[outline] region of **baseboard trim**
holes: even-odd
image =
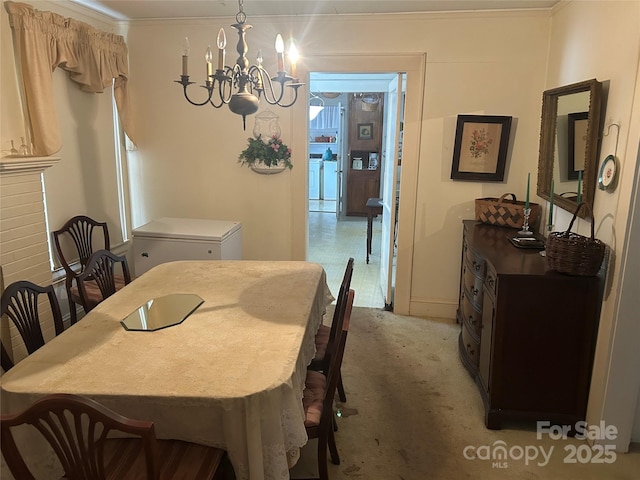
[[[412,299],[410,302],[410,310],[409,315],[418,317],[441,318],[455,320],[456,316],[456,311],[458,304],[448,301],[426,300],[420,300]]]

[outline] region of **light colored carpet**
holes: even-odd
[[[536,439],[535,426],[521,426],[495,431],[484,428],[482,402],[475,383],[459,361],[457,349],[458,326],[450,320],[431,320],[401,316],[373,308],[354,307],[342,371],[348,402],[335,405],[340,413],[336,438],[342,465],[329,464],[330,479],[390,480],[532,479],[640,480],[640,449],[634,446],[633,453],[616,455],[615,463],[607,464],[598,463],[574,464],[564,463],[572,448],[582,448],[583,455],[596,456],[585,451],[586,443],[573,439],[566,440]],[[465,459],[464,451],[467,446],[493,448],[500,440],[517,457],[520,448],[538,452],[538,458],[531,460],[507,458],[506,468],[493,467],[491,460]],[[317,475],[316,456],[317,442],[313,440],[303,448],[301,459],[292,471],[291,479]],[[553,447],[548,464],[544,466],[540,446],[548,453]]]

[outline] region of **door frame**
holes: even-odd
[[[387,100],[383,123],[385,132],[381,155],[382,161],[382,195],[383,200],[382,211],[382,225],[380,255],[380,281],[385,304],[385,309],[393,311],[393,303],[395,280],[395,274],[393,266],[394,256],[396,212],[398,196],[401,190],[400,180],[397,176],[397,170],[399,163],[399,146],[401,130],[400,126],[404,123],[403,114],[403,99],[404,73],[397,73],[395,79],[391,81],[385,93]]]
[[[403,72],[407,75],[406,83],[403,137],[403,167],[401,172],[402,200],[398,214],[398,245],[396,261],[396,283],[394,301],[394,312],[403,315],[409,314],[413,265],[413,255],[415,232],[415,221],[421,137],[421,127],[423,116],[426,62],[426,53],[397,53],[377,54],[355,53],[335,53],[309,56],[299,68],[299,74],[302,80],[308,84],[310,71],[357,73]],[[293,258],[306,258],[308,231],[308,205],[306,181],[304,185],[292,182],[292,198],[298,199],[292,203],[293,233]],[[303,159],[308,157],[307,135],[308,127],[308,115],[306,102],[300,102],[304,108],[294,108],[292,114],[293,150],[305,152]]]

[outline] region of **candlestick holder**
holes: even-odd
[[[529,218],[531,213],[531,209],[529,208],[525,208],[524,211],[524,220],[522,229],[518,232],[518,236],[529,236],[533,235],[533,232],[529,230]]]

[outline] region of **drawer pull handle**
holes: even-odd
[[[478,263],[474,260],[473,263],[473,267],[476,272],[480,271],[480,264]]]
[[[478,295],[479,294],[479,290],[474,287],[472,287],[472,290],[471,290],[474,297]]]
[[[474,349],[471,348],[471,344],[467,344],[466,346],[467,348],[467,352],[468,350],[469,354],[474,355]]]
[[[470,315],[469,317],[469,321],[471,325],[475,326],[476,325],[476,321],[473,316],[474,315]]]
[[[141,255],[143,257],[148,258],[149,256],[150,255],[146,252],[142,252]]]
[[[495,282],[493,277],[488,277],[487,282],[490,287],[493,287]]]

